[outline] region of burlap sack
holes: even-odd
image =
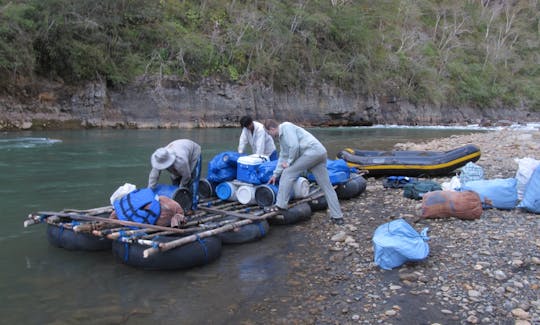
[[[465,191],[461,192],[451,191],[432,191],[425,194],[422,198],[422,218],[437,218],[454,217],[466,220],[479,219],[483,211],[481,201],[479,195],[472,191]]]

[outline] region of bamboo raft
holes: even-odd
[[[243,205],[238,202],[229,202],[214,198],[200,201],[197,213],[190,216],[187,223],[177,228],[160,226],[107,218],[113,210],[112,205],[85,210],[65,209],[61,211],[41,211],[30,214],[24,222],[24,227],[37,224],[44,223],[71,230],[76,233],[82,233],[127,243],[135,243],[146,246],[143,257],[147,258],[157,253],[167,251],[209,236],[213,236],[236,229],[249,224],[269,219],[277,219],[284,218],[277,212],[267,212],[257,205]],[[320,190],[316,189],[306,198],[294,201],[289,204],[289,210],[299,205],[316,200],[324,195]],[[182,237],[165,243],[154,241],[157,236],[165,236],[168,235],[181,235]]]
[[[24,227],[44,223],[48,225],[47,230],[48,240],[52,245],[72,250],[84,250],[88,251],[112,249],[114,255],[124,263],[145,268],[160,269],[186,268],[205,264],[220,255],[222,244],[234,244],[257,240],[265,236],[269,229],[269,224],[286,225],[309,219],[314,211],[327,209],[324,193],[312,182],[308,196],[290,202],[287,210],[279,212],[270,212],[256,204],[245,205],[237,201],[225,201],[215,197],[205,198],[201,200],[195,213],[189,216],[187,222],[178,227],[168,227],[108,218],[114,209],[111,205],[86,210],[66,209],[59,211],[40,211],[30,214],[24,222]],[[351,178],[347,183],[334,186],[339,199],[347,199],[360,195],[365,189],[365,178],[356,176]]]

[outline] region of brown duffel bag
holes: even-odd
[[[466,220],[479,219],[483,211],[480,197],[476,192],[470,191],[457,192],[455,191],[439,191],[427,192],[422,198],[422,218],[437,218],[454,217]]]

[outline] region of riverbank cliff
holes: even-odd
[[[480,124],[484,126],[540,121],[540,112],[530,111],[524,107],[510,107],[485,109],[468,107],[452,107],[440,105],[418,105],[393,97],[350,93],[329,85],[306,86],[304,90],[278,91],[261,83],[239,84],[222,83],[214,79],[207,79],[195,86],[171,77],[158,78],[141,78],[135,82],[120,89],[110,89],[105,82],[95,81],[77,87],[48,81],[36,82],[17,91],[15,95],[4,95],[0,97],[0,130],[56,129],[77,128],[181,128],[236,127],[241,116],[248,113],[258,119],[273,118],[277,120],[287,120],[307,126],[367,126],[377,124],[419,125],[451,125]]]

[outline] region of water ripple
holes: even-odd
[[[62,140],[57,139],[30,137],[21,137],[19,138],[0,139],[0,149],[28,148],[30,148],[53,145],[53,144],[62,142]]]

